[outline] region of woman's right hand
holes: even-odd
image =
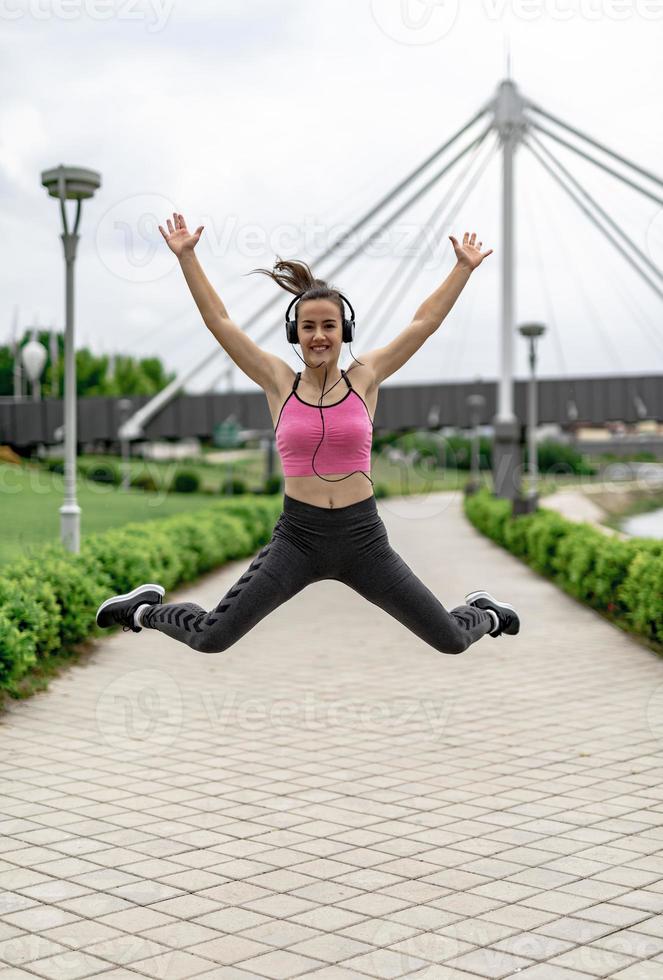
[[[204,226],[199,226],[193,234],[187,229],[183,214],[173,213],[173,221],[167,218],[168,235],[160,224],[159,229],[169,247],[179,259],[186,250],[193,250],[198,241],[203,230]]]

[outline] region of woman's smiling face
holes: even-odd
[[[331,363],[339,353],[342,337],[341,315],[337,304],[332,299],[309,299],[301,302],[297,312],[298,335],[301,346],[318,357],[323,358],[325,363]]]

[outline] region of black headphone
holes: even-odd
[[[352,306],[349,300],[341,293],[336,294],[346,303],[351,313],[350,320],[343,316],[342,325],[342,343],[349,343],[354,340],[355,320],[355,314]],[[287,309],[285,316],[286,336],[289,343],[294,344],[299,343],[297,332],[297,324],[296,313],[294,319],[289,319],[289,315],[293,305],[305,294],[301,293],[294,297]],[[333,297],[323,297],[331,299]]]

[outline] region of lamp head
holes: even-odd
[[[49,170],[43,171],[41,175],[41,182],[51,196],[61,199],[63,190],[65,199],[80,200],[91,198],[96,190],[101,186],[101,175],[96,171],[84,168],[61,165]]]
[[[523,337],[530,338],[536,338],[541,336],[545,331],[545,325],[540,323],[525,323],[518,327],[518,331]]]

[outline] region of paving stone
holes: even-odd
[[[601,978],[614,976],[620,970],[633,963],[633,959],[618,953],[590,945],[585,945],[561,954],[548,960],[548,964],[588,973]]]
[[[437,980],[514,976],[535,980],[663,977],[663,744],[646,708],[661,681],[660,662],[650,651],[476,532],[462,517],[460,494],[379,500],[391,543],[449,608],[472,588],[497,589],[523,612],[519,637],[480,641],[461,657],[444,656],[339,581],[322,581],[275,610],[221,657],[202,656],[152,630],[102,637],[87,662],[61,673],[40,696],[10,705],[3,719],[0,759],[3,805],[0,821],[0,980],[80,980],[99,975],[112,980],[243,980],[316,976],[317,980],[402,977]],[[105,720],[98,710],[106,698],[132,706],[134,721],[143,721],[145,693],[156,695],[169,723],[137,742],[119,716]],[[250,559],[232,563],[168,597],[212,606],[243,573]],[[337,610],[312,654],[317,606]]]
[[[478,973],[481,977],[497,980],[523,970],[527,966],[533,961],[493,948],[489,947],[473,950],[463,954],[447,962],[445,966],[463,969],[469,972]]]

